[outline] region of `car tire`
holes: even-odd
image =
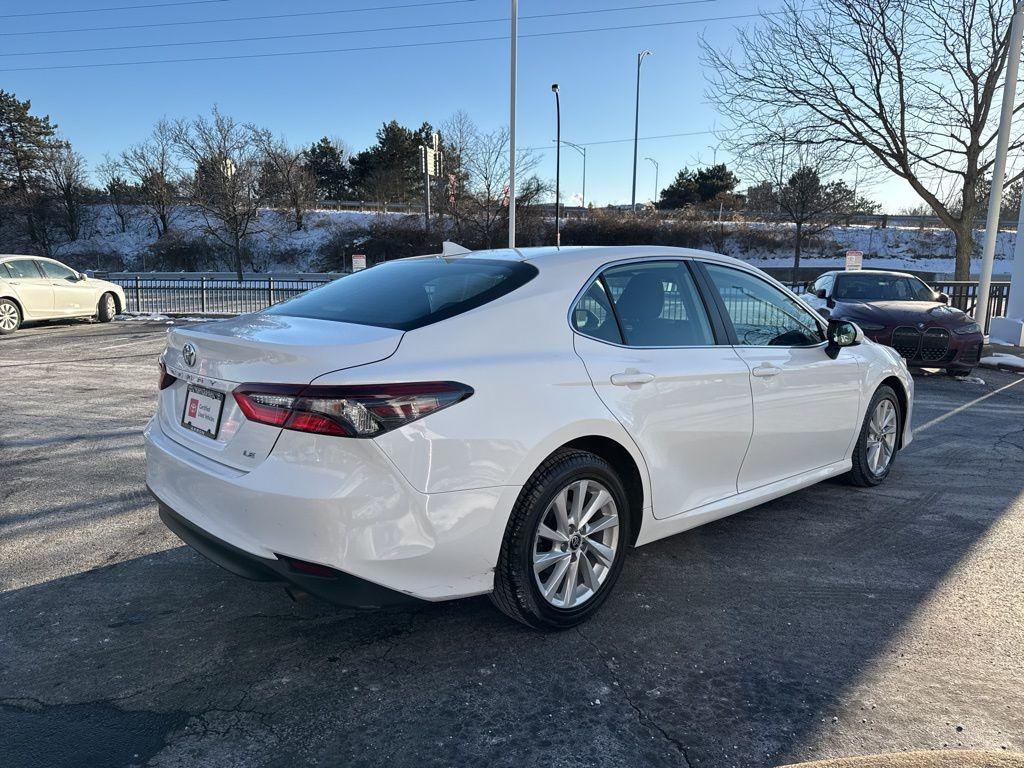
[[[97,311],[97,319],[101,322],[105,323],[113,320],[117,313],[117,304],[116,299],[113,294],[108,292],[103,294],[100,299]]]
[[[0,299],[0,335],[7,335],[13,333],[19,329],[22,323],[23,317],[20,309],[16,303],[8,299]]]
[[[899,440],[902,417],[899,398],[891,387],[884,385],[877,389],[867,409],[862,427],[855,446],[852,458],[852,468],[846,477],[852,485],[863,487],[873,487],[883,482],[890,472],[898,451]]]
[[[627,496],[622,481],[609,463],[595,454],[575,449],[563,449],[553,454],[537,469],[524,486],[513,508],[501,547],[491,599],[498,608],[510,617],[536,629],[553,631],[571,628],[590,618],[607,599],[622,569],[627,549],[632,543]],[[542,585],[555,590],[545,595]],[[595,510],[589,519],[586,513],[592,506]],[[584,524],[577,528],[576,523],[581,517]],[[566,514],[559,515],[559,504]]]

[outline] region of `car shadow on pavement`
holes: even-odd
[[[875,490],[826,483],[679,536],[632,551],[615,593],[595,621],[563,634],[539,634],[509,622],[483,598],[375,612],[352,612],[317,603],[293,603],[275,586],[244,582],[180,547],[0,594],[0,749],[7,765],[79,765],[83,753],[92,765],[408,765],[543,765],[768,766],[834,753],[890,752],[894,747],[990,746],[1000,736],[1020,749],[1021,680],[993,694],[996,679],[1014,678],[1014,654],[999,646],[1001,631],[999,580],[1022,529],[1021,450],[1004,439],[1017,424],[1002,424],[981,436],[970,421],[949,420],[902,455],[888,484]],[[988,566],[972,577],[973,605],[958,603],[947,587],[982,549]],[[954,729],[967,714],[979,720],[977,734]],[[34,739],[2,743],[15,733],[35,733]]]

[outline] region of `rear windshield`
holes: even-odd
[[[462,258],[449,260],[437,258],[388,262],[342,278],[269,309],[268,313],[391,328],[406,331],[416,329],[465,312],[501,297],[521,286],[538,274],[536,267],[521,262]]]

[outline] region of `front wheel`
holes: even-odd
[[[0,335],[4,335],[14,333],[20,327],[22,320],[22,316],[18,306],[12,301],[8,299],[0,299]]]
[[[112,293],[105,293],[101,298],[98,305],[97,319],[101,322],[111,322],[116,315],[117,309],[116,299]]]
[[[899,398],[890,386],[881,386],[875,393],[869,405],[852,457],[852,469],[848,476],[851,483],[858,486],[869,487],[878,485],[886,478],[890,471],[898,449],[898,442],[901,419]]]
[[[504,538],[495,575],[495,589],[491,596],[497,607],[512,618],[538,629],[559,630],[574,627],[591,617],[605,601],[619,575],[631,540],[626,493],[618,474],[604,459],[585,451],[568,449],[557,452],[544,462],[525,485],[513,509]]]

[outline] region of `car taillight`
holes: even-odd
[[[466,399],[474,393],[471,387],[455,382],[420,382],[392,384],[339,386],[244,384],[233,390],[233,396],[248,420],[292,430],[345,437],[368,438],[380,435]]]
[[[176,377],[168,372],[164,364],[160,361],[159,366],[160,371],[159,384],[159,390],[163,390],[171,386],[177,379]]]

